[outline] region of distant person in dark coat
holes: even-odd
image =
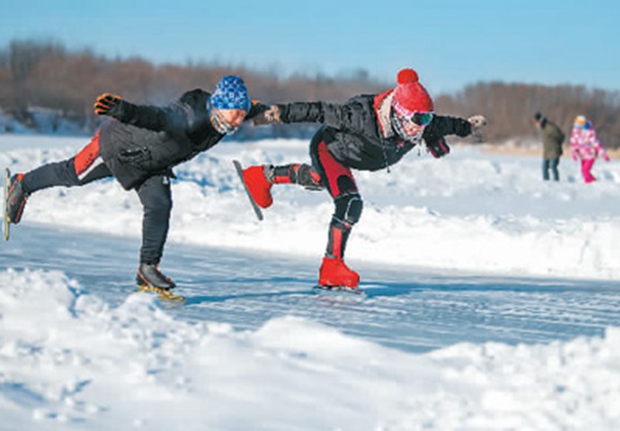
[[[535,112],[534,120],[539,132],[543,145],[543,161],[542,168],[544,180],[550,180],[549,170],[551,170],[554,181],[559,181],[559,174],[558,167],[560,158],[562,155],[562,145],[565,138],[565,135],[557,125],[550,121],[539,112]]]
[[[96,133],[90,142],[73,157],[63,161],[49,163],[25,173],[18,173],[12,176],[7,197],[7,218],[10,223],[19,224],[28,197],[38,190],[56,186],[81,186],[96,180],[113,177],[127,190],[135,190],[143,206],[142,243],[136,281],[139,286],[159,292],[171,290],[176,284],[158,269],[167,236],[172,206],[171,186],[172,168],[213,147],[227,135],[233,133],[243,121],[247,120],[268,107],[251,101],[244,81],[238,76],[228,75],[221,79],[213,93],[197,89],[184,93],[179,99],[164,107],[133,104],[116,95],[105,93],[97,98],[94,113],[111,117]]]

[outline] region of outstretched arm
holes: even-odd
[[[155,131],[162,131],[169,130],[174,124],[182,126],[185,122],[183,113],[168,107],[166,108],[144,105],[136,105],[125,100],[121,96],[109,93],[104,93],[98,96],[94,105],[94,110],[95,114],[108,116],[130,125]]]
[[[278,104],[272,105],[264,109],[253,118],[254,125],[281,123],[310,122],[323,122],[323,111],[321,102],[296,102],[287,104]]]
[[[280,123],[301,123],[305,122],[314,123],[321,123],[339,130],[354,132],[364,132],[367,122],[367,112],[361,104],[355,101],[351,101],[345,104],[335,104],[324,102],[297,102],[286,104],[279,104],[273,105],[256,116],[253,120],[254,125]]]
[[[426,143],[427,147],[433,156],[438,158],[446,155],[451,151],[445,140],[445,135],[456,135],[461,137],[465,137],[471,134],[478,135],[482,133],[482,129],[487,123],[486,117],[480,115],[476,115],[466,119],[457,117],[443,116],[435,116],[432,121],[425,129],[423,133],[423,138]]]

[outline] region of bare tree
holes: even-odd
[[[137,103],[164,105],[192,88],[213,89],[224,74],[241,74],[248,84],[252,97],[268,103],[320,100],[342,102],[357,94],[375,94],[393,87],[395,82],[382,82],[370,79],[367,71],[360,69],[334,78],[319,71],[282,78],[275,71],[259,72],[240,66],[198,63],[155,65],[141,58],[113,59],[98,56],[88,49],[70,52],[59,44],[45,41],[13,41],[4,49],[0,49],[0,108],[13,114],[23,122],[31,121],[28,108],[35,106],[59,111],[63,116],[76,118],[95,129],[102,121],[92,113],[93,101],[98,94],[109,90]],[[580,86],[548,86],[498,82],[479,82],[453,94],[434,95],[437,112],[466,117],[480,112],[490,119],[483,140],[499,144],[515,137],[533,137],[537,134],[532,121],[534,113],[539,111],[556,123],[568,134],[576,115],[585,115],[593,121],[604,145],[608,147],[620,148],[620,92],[612,92]],[[264,136],[269,133],[279,136],[307,136],[316,129],[316,125],[291,125],[267,128],[246,129],[239,135],[251,138]]]

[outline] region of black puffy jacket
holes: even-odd
[[[277,105],[280,111],[280,119],[283,123],[316,122],[326,125],[321,130],[329,151],[340,163],[355,169],[373,171],[385,168],[396,163],[417,144],[404,141],[393,132],[389,119],[393,89],[378,95],[362,95],[351,98],[343,104],[334,104],[323,102],[299,102]],[[429,125],[425,127],[422,137],[430,151],[438,158],[450,151],[444,140],[444,136],[454,134],[463,137],[471,134],[471,125],[466,119],[436,115]]]
[[[218,132],[213,126],[209,118],[206,103],[211,94],[199,89],[185,93],[176,101],[165,107],[136,105],[123,100],[109,114],[116,119],[102,126],[100,133],[100,154],[106,164],[123,187],[128,190],[140,185],[145,179],[153,175],[171,172],[172,167],[191,159],[201,152],[208,150],[219,142],[225,135]],[[245,120],[254,117],[262,105],[254,103]]]

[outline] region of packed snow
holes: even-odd
[[[540,158],[493,155],[474,147],[455,145],[450,156],[439,160],[415,151],[388,172],[355,172],[365,205],[361,221],[355,226],[347,252],[348,265],[360,272],[368,298],[328,297],[310,292],[325,245],[332,204],[325,192],[312,192],[293,186],[274,186],[274,203],[260,223],[253,214],[230,161],[237,158],[242,164],[308,162],[306,140],[268,140],[246,143],[226,141],[175,170],[173,218],[162,269],[179,282],[179,290],[189,298],[186,305],[174,308],[147,295],[131,295],[139,245],[141,209],[137,196],[108,179],[79,188],[52,188],[31,196],[21,224],[13,227],[11,241],[0,246],[0,430],[107,430],[111,429],[192,430],[613,430],[620,428],[620,297],[618,250],[620,235],[620,162],[598,162],[592,171],[599,181],[584,185],[577,164],[563,157],[560,183],[541,181]],[[17,173],[72,156],[88,139],[0,134],[0,164]]]

